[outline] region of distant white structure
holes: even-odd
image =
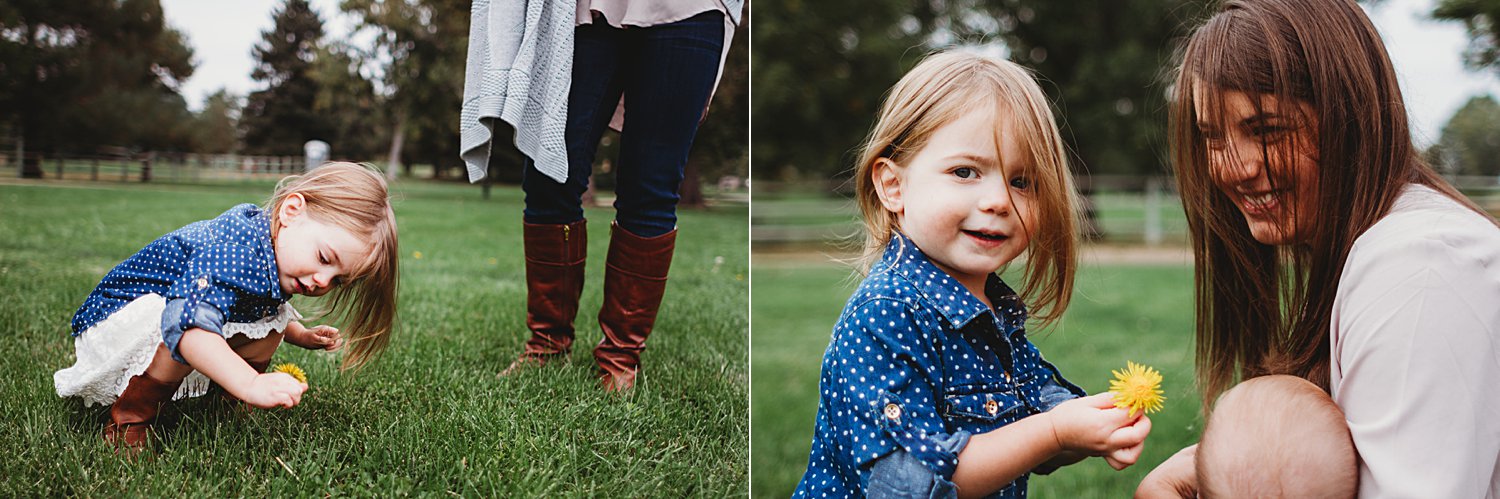
[[[330,146],[328,143],[318,140],[310,140],[305,143],[304,148],[306,159],[305,171],[311,171],[327,161],[329,156]]]

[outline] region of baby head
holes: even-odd
[[[1057,318],[1066,307],[1071,290],[1077,241],[1075,216],[1077,201],[1062,142],[1046,98],[1029,71],[1004,59],[962,52],[944,52],[928,56],[891,88],[856,166],[857,196],[866,230],[862,268],[867,270],[879,257],[897,229],[911,239],[936,265],[981,297],[985,278],[1026,252],[1027,258],[1022,294],[1039,319]]]
[[[1358,479],[1356,452],[1342,412],[1329,396],[1315,385],[1301,378],[1282,374],[1250,379],[1225,392],[1215,406],[1210,416],[1197,452],[1196,469],[1201,497],[1293,497],[1350,498],[1356,495]]]
[[[349,349],[343,368],[357,368],[384,350],[395,315],[395,301],[398,278],[398,253],[396,223],[384,178],[372,169],[353,163],[335,162],[323,165],[305,174],[285,177],[278,185],[265,208],[272,218],[271,229],[280,285],[285,293],[312,296],[331,295],[328,311],[344,327]]]

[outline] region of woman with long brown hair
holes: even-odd
[[[1344,413],[1359,456],[1360,496],[1496,497],[1500,487],[1500,405],[1490,394],[1500,379],[1500,230],[1492,217],[1474,205],[1424,163],[1413,143],[1395,72],[1375,27],[1352,0],[1230,0],[1193,34],[1186,47],[1174,90],[1171,117],[1173,160],[1190,228],[1195,264],[1198,378],[1205,409],[1235,382],[1274,373],[1299,376],[1324,389]],[[1150,495],[1163,487],[1196,490],[1191,446],[1148,475],[1138,495]]]

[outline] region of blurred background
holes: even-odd
[[[1144,474],[1179,448],[1197,440],[1199,403],[1192,379],[1192,272],[1184,217],[1167,164],[1167,95],[1175,66],[1174,53],[1190,30],[1211,14],[1218,2],[1178,0],[1000,1],[768,0],[758,3],[753,42],[752,144],[755,185],[752,213],[752,428],[752,496],[775,497],[789,495],[805,468],[814,425],[820,364],[833,324],[859,277],[839,260],[854,256],[861,238],[850,178],[856,148],[871,126],[883,95],[905,72],[931,51],[957,46],[1005,57],[1038,71],[1068,145],[1079,189],[1087,196],[1091,222],[1070,313],[1052,329],[1032,332],[1040,348],[1072,380],[1092,392],[1105,391],[1111,372],[1132,360],[1153,365],[1166,374],[1167,409],[1155,415],[1156,428],[1139,465],[1116,473],[1100,462],[1086,462],[1031,481],[1037,497],[1128,497]],[[1436,167],[1491,213],[1500,212],[1500,51],[1500,0],[1384,0],[1361,3],[1381,32],[1400,77],[1417,144]]]
[[[259,173],[278,175],[303,169],[309,141],[323,141],[327,159],[371,162],[397,176],[463,180],[458,130],[471,2],[466,0],[266,0],[223,2],[184,0],[8,0],[0,4],[0,171],[19,177],[135,181],[236,177]],[[698,134],[683,190],[685,207],[705,206],[704,187],[711,198],[724,191],[726,202],[745,204],[748,169],[748,20],[739,29],[709,113]],[[499,131],[490,173],[501,183],[519,183],[522,156],[513,148],[508,129]],[[612,132],[601,145],[595,185],[606,191],[613,185],[610,165],[618,141]]]

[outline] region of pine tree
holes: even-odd
[[[317,45],[324,33],[323,22],[306,0],[288,0],[274,15],[275,21],[274,29],[262,33],[262,41],[252,50],[257,64],[251,76],[254,80],[268,86],[249,95],[240,123],[244,131],[245,152],[253,154],[295,155],[302,153],[303,144],[310,140],[330,140],[333,135],[329,117],[316,112],[315,103],[320,87],[313,73]]]

